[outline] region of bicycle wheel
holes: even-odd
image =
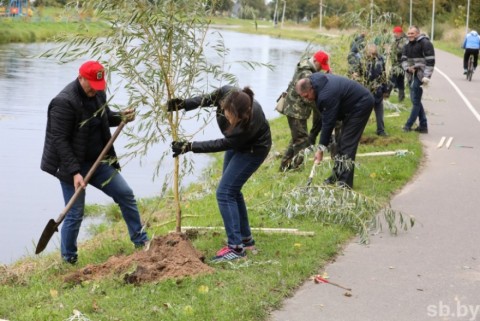
[[[466,76],[468,81],[471,81],[473,74],[474,69],[473,64],[473,55],[470,55],[469,58],[468,63],[467,76]]]

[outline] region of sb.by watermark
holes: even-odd
[[[448,317],[452,319],[457,319],[473,321],[480,321],[480,305],[469,305],[463,304],[458,300],[453,304],[448,304],[442,301],[439,301],[438,304],[432,304],[427,306],[427,315],[430,317]]]

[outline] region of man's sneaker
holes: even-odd
[[[255,245],[255,240],[252,238],[251,238],[247,240],[242,240],[242,243],[245,250],[256,250]]]
[[[217,263],[235,260],[243,258],[246,258],[246,253],[244,249],[243,248],[236,250],[238,249],[233,249],[227,246],[217,252],[215,258],[214,256],[211,260],[212,263]]]
[[[467,74],[467,70],[465,69],[463,73],[465,76]]]
[[[425,134],[428,134],[428,127],[421,127],[419,126],[415,128],[414,131]]]
[[[78,260],[78,256],[76,255],[75,255],[71,257],[62,257],[63,261],[64,262],[69,264],[74,265],[76,264]]]
[[[406,126],[404,126],[403,128],[402,126],[402,131],[405,132],[410,132],[411,130],[411,128]]]

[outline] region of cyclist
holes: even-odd
[[[476,31],[472,29],[472,31],[468,33],[465,37],[463,45],[462,44],[462,49],[465,49],[464,56],[463,66],[464,68],[464,75],[467,74],[467,70],[468,60],[470,55],[473,55],[474,59],[474,63],[473,65],[475,70],[477,66],[479,52],[480,46],[480,37]]]

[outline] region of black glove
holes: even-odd
[[[174,141],[171,143],[171,147],[173,152],[173,158],[178,157],[178,155],[186,153],[191,151],[192,149],[192,144],[191,142],[181,141]]]
[[[177,110],[185,109],[185,101],[182,99],[178,98],[174,98],[167,101],[167,111],[170,112]]]

